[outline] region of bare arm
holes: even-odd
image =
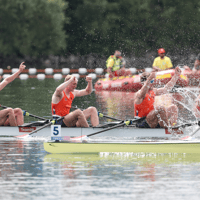
[[[74,92],[74,96],[78,97],[88,95],[92,93],[93,88],[92,81],[92,77],[88,76],[87,75],[86,80],[88,83],[86,88],[82,90],[75,90]]]
[[[149,76],[147,80],[144,84],[140,91],[137,92],[136,97],[135,103],[138,104],[140,104],[143,100],[145,98],[146,94],[149,90],[150,86],[151,88],[151,83],[150,83],[152,79],[154,79],[156,77],[156,73],[154,72],[152,72],[150,76]]]
[[[165,86],[166,87],[154,90],[157,92],[154,94],[159,95],[160,95],[164,94],[169,93],[176,83],[181,73],[181,71],[179,67],[176,67],[174,76],[172,78]]]
[[[0,90],[1,90],[7,85],[11,82],[16,78],[17,78],[20,73],[24,70],[26,66],[25,67],[24,63],[23,61],[20,65],[19,70],[10,76],[4,79],[0,84]]]
[[[69,80],[63,83],[57,87],[52,97],[52,101],[53,103],[57,103],[61,100],[59,99],[62,98],[62,93],[65,88],[71,83],[76,82],[76,79],[73,75]]]

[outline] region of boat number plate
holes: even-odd
[[[61,125],[51,125],[51,137],[61,137]]]

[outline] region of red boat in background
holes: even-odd
[[[141,76],[139,75],[134,75],[130,77],[125,77],[123,76],[119,77],[115,77],[111,79],[109,78],[103,78],[98,80],[95,84],[95,86],[94,86],[97,91],[103,91],[101,90],[110,91],[122,91],[137,92],[142,86],[141,80]],[[160,87],[164,85],[170,81],[173,76],[175,72],[174,68],[170,70],[168,70],[157,72],[156,77],[156,78],[154,81],[154,86],[156,87]],[[176,85],[181,87],[185,87],[188,86],[190,81],[189,80],[188,75],[184,74],[181,74],[178,80]]]

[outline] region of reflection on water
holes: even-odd
[[[0,143],[0,199],[64,199],[68,198],[73,199],[122,199],[126,198],[145,199],[198,199],[200,196],[200,154],[181,154],[169,153],[171,154],[139,153],[112,153],[102,152],[98,154],[46,154],[43,149],[42,141],[21,141],[9,138],[1,138]]]

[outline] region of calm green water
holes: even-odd
[[[154,199],[200,199],[200,157],[198,153],[196,156],[181,154],[146,154],[142,152],[138,154],[123,153],[78,154],[68,154],[59,155],[47,154],[43,148],[43,139],[34,139],[23,141],[12,138],[0,138],[0,199],[94,199]],[[1,92],[0,104],[15,107],[20,107],[34,114],[41,116],[47,116],[51,114],[50,105],[52,95],[55,89],[62,81],[58,82],[51,79],[47,79],[43,81],[39,81],[35,79],[30,79],[26,81],[16,80]],[[75,98],[74,105],[83,108],[90,106],[94,106],[104,113],[123,119],[128,118],[133,116],[133,104],[134,94],[130,93],[110,93],[106,92],[94,93],[84,98]],[[80,89],[85,87],[85,80],[80,80],[78,87]],[[26,118],[27,122],[34,119]]]

